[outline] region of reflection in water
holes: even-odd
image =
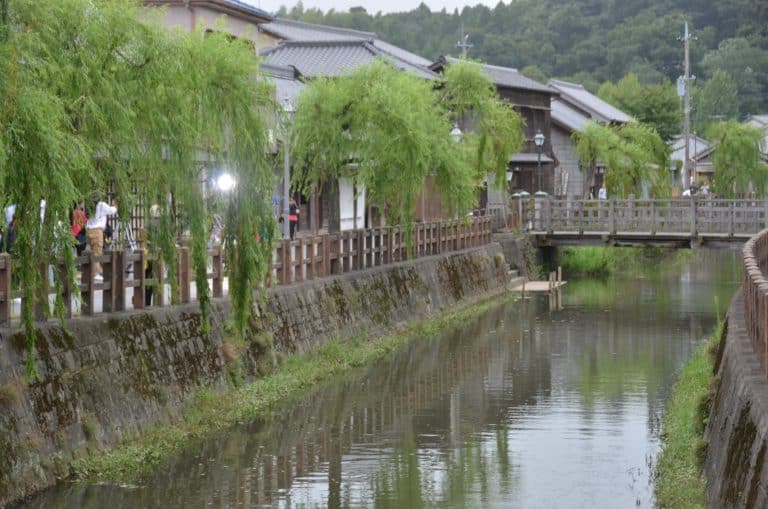
[[[458,331],[436,340],[414,342],[395,357],[319,388],[313,395],[264,421],[241,426],[181,457],[138,488],[64,486],[33,501],[30,507],[190,507],[362,507],[395,508],[446,507],[652,507],[651,465],[658,448],[658,433],[665,401],[677,368],[714,326],[717,301],[721,309],[727,305],[739,281],[736,257],[707,254],[669,273],[655,269],[608,281],[571,281],[565,290],[563,310],[550,312],[547,297],[530,299],[500,307]]]

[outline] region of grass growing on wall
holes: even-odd
[[[662,432],[662,450],[657,461],[655,491],[657,507],[664,508],[697,508],[705,506],[705,494],[706,482],[702,472],[702,465],[706,451],[706,444],[703,434],[708,418],[712,379],[713,356],[723,329],[722,321],[710,339],[698,347],[692,356],[683,366],[668,404]]]
[[[500,304],[497,298],[493,298],[458,309],[447,311],[384,337],[369,341],[362,336],[328,342],[318,350],[302,356],[291,356],[273,373],[241,387],[233,388],[222,394],[202,389],[180,422],[151,428],[140,437],[109,450],[71,462],[75,480],[95,482],[131,482],[147,475],[182,450],[237,424],[266,416],[277,405],[299,397],[329,378],[394,354],[412,340],[433,338],[445,329],[458,326]]]

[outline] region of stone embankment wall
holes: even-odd
[[[768,379],[762,369],[746,329],[743,294],[740,290],[732,301],[728,315],[728,329],[720,345],[715,365],[717,389],[713,398],[708,425],[705,432],[708,444],[704,467],[707,484],[707,495],[708,505],[713,508],[734,507],[759,508],[768,507],[768,462],[765,457],[768,444]]]
[[[484,247],[272,289],[259,310],[259,318],[251,321],[246,343],[236,347],[227,341],[228,302],[216,301],[206,334],[196,304],[69,321],[65,330],[52,322],[40,328],[37,343],[37,368],[41,377],[30,384],[25,378],[25,339],[20,333],[0,332],[0,506],[36,492],[68,474],[69,461],[141,434],[147,427],[180,418],[186,405],[201,386],[223,391],[232,377],[251,379],[283,354],[313,350],[331,338],[380,334],[395,325],[427,316],[459,303],[488,297],[504,291],[507,275],[499,244]]]

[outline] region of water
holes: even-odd
[[[242,425],[180,458],[137,487],[63,485],[31,502],[30,507],[138,508],[274,507],[285,508],[342,507],[415,508],[510,507],[535,508],[653,507],[652,467],[659,448],[659,435],[665,405],[678,368],[713,328],[718,314],[722,316],[741,278],[735,253],[704,251],[685,264],[663,268],[654,266],[605,281],[571,281],[564,290],[562,310],[553,310],[545,296],[503,305],[457,331],[437,339],[416,341],[397,356],[324,385],[307,398],[280,411],[266,421]]]

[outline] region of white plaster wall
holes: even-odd
[[[355,208],[354,185],[352,179],[339,179],[339,192],[340,230],[342,231],[355,229]],[[365,201],[365,190],[363,186],[358,186],[357,207],[357,223],[356,225],[358,229],[364,227]]]
[[[186,30],[192,30],[197,26],[202,26],[203,30],[225,31],[233,36],[246,39],[253,42],[256,51],[273,45],[273,38],[259,32],[256,24],[231,16],[226,15],[208,8],[197,6],[190,9],[184,6],[164,6],[165,15],[160,17],[162,25],[171,28],[180,28]]]

